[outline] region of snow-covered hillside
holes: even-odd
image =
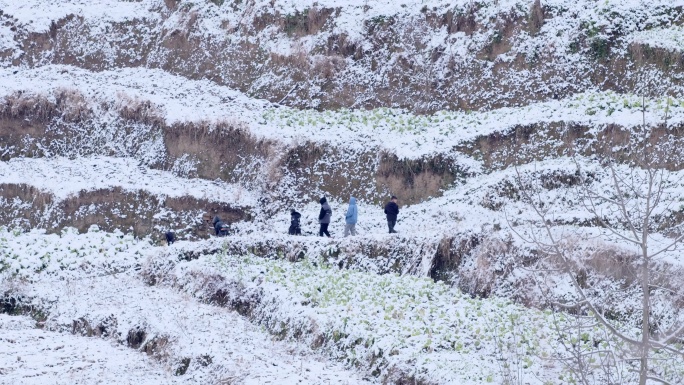
[[[322,383],[373,383],[307,352],[307,345],[368,373],[382,374],[386,382],[408,377],[428,383],[499,383],[503,381],[502,362],[517,366],[528,382],[543,384],[570,375],[560,366],[548,366],[544,361],[568,354],[558,342],[554,329],[571,325],[572,318],[554,319],[553,313],[527,309],[500,298],[474,299],[453,288],[426,278],[345,271],[313,259],[298,264],[220,253],[192,262],[178,261],[178,253],[202,246],[185,242],[169,247],[152,247],[129,236],[92,231],[82,235],[67,229],[60,235],[46,235],[35,232],[20,234],[2,230],[3,259],[17,262],[4,269],[3,291],[17,301],[15,311],[23,306],[43,330],[24,334],[15,330],[27,330],[30,324],[26,317],[17,322],[4,317],[3,326],[12,331],[4,337],[10,344],[3,352],[6,361],[19,361],[5,370],[14,380],[23,381],[37,371],[37,349],[44,345],[56,350],[83,344],[83,349],[97,349],[96,344],[65,333],[104,338],[111,342],[85,361],[82,376],[59,366],[52,366],[51,375],[69,375],[84,383],[95,383],[91,371],[103,370],[118,383],[132,382],[136,371],[126,372],[126,365],[137,365],[151,381],[173,381],[169,374],[182,372],[185,381],[216,383],[238,378],[241,383]],[[226,307],[249,317],[278,338],[297,340],[300,344],[271,341],[234,312],[221,308]],[[122,352],[117,344],[138,349],[155,360],[136,358]],[[99,357],[112,350],[119,360],[102,369]],[[35,334],[44,334],[42,345],[17,349]],[[71,358],[65,350],[60,356],[71,365],[79,365],[81,353]],[[605,337],[605,331],[598,328],[585,344],[591,350],[591,340]],[[674,370],[678,379],[684,376],[681,365],[658,370]],[[633,375],[625,371],[619,375],[629,382]]]
[[[0,1],[0,383],[45,383],[57,378],[65,383],[322,384],[614,384],[683,382],[684,258],[681,252],[684,217],[684,110],[682,44],[683,1],[391,0],[256,0]],[[321,196],[332,205],[331,238],[317,237]],[[393,194],[399,196],[398,234],[389,234],[383,206]],[[358,199],[357,236],[342,237],[349,198]],[[291,208],[301,213],[302,236],[287,235]],[[216,216],[230,225],[229,237],[217,237],[211,221]],[[164,245],[167,231],[175,232],[177,243]]]
[[[3,1],[0,6],[3,11],[3,66],[35,66],[49,64],[72,64],[95,70],[142,66],[160,69],[192,79],[201,78],[227,85],[255,96],[300,107],[398,107],[421,112],[448,109],[487,109],[505,106],[523,106],[530,103],[597,89],[660,95],[667,89],[672,97],[681,94],[676,39],[682,3],[677,1],[576,1],[494,0],[476,1],[408,0],[403,2],[372,0],[297,2],[288,0],[212,1],[191,2],[171,0],[64,2],[34,0],[27,2]],[[659,80],[645,88],[642,77],[656,74]]]
[[[629,129],[642,124],[641,99],[638,95],[596,91],[575,94],[566,99],[533,103],[523,107],[503,108],[480,112],[460,111],[443,111],[429,115],[418,115],[406,110],[385,108],[370,110],[347,110],[333,111],[299,110],[251,98],[242,93],[206,80],[194,81],[159,70],[141,68],[94,72],[70,66],[47,66],[19,71],[13,68],[0,70],[0,97],[43,98],[55,103],[61,92],[72,91],[82,99],[82,111],[91,111],[104,125],[119,117],[107,113],[109,109],[121,109],[143,103],[150,103],[155,113],[165,124],[238,122],[247,125],[257,137],[288,143],[305,140],[328,143],[357,151],[371,147],[388,151],[402,158],[417,159],[428,154],[448,152],[457,145],[496,133],[505,133],[516,127],[536,124],[565,122],[588,127],[594,135],[607,125],[616,125]],[[661,122],[667,110],[671,124],[680,125],[684,119],[684,99],[662,98],[645,100],[649,110],[646,123],[650,125]]]

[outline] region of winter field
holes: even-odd
[[[684,152],[684,123],[682,1],[531,1],[352,0],[311,2],[251,0],[28,1],[0,0],[0,345],[0,384],[532,384],[684,384]],[[319,197],[326,196],[332,208],[331,238],[318,237]],[[391,195],[399,196],[398,234],[389,234],[383,207]],[[358,199],[357,236],[342,237],[349,197]],[[291,208],[301,212],[302,237],[287,235]],[[218,238],[209,222],[215,215],[230,224],[230,235]],[[178,241],[168,246],[163,238],[166,231],[174,231]]]
[[[349,370],[356,367],[371,374],[375,371],[405,372],[435,383],[502,383],[507,376],[519,376],[529,383],[563,383],[571,378],[558,360],[568,353],[556,334],[572,325],[572,317],[524,308],[502,298],[475,299],[443,284],[426,278],[338,269],[321,260],[296,263],[220,253],[191,262],[179,261],[177,256],[188,249],[202,246],[184,242],[168,247],[155,247],[120,233],[109,234],[94,230],[82,235],[66,228],[62,234],[47,235],[37,231],[21,234],[4,229],[2,235],[4,286],[33,316],[3,317],[3,375],[5,383],[40,383],[55,376],[72,382],[165,383],[177,381],[171,374],[189,370],[183,380],[220,383],[237,379],[245,383],[374,383],[373,377],[363,379]],[[217,288],[225,288],[226,303],[259,299],[249,313],[261,326],[256,328],[235,312],[206,304]],[[573,337],[579,339],[583,352],[595,351],[599,360],[602,348],[621,343],[597,326],[591,332]],[[661,369],[682,378],[682,366],[675,362]],[[626,368],[616,375],[628,381],[632,376]],[[131,353],[120,346],[140,348],[146,353]],[[299,343],[272,340],[295,338]],[[319,353],[313,354],[306,347],[315,347]]]

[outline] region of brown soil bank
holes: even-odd
[[[178,235],[190,239],[207,238],[212,230],[206,226],[202,217],[205,212],[219,216],[227,223],[250,220],[249,208],[237,208],[221,203],[189,197],[166,197],[156,196],[144,191],[129,191],[118,188],[89,191],[81,191],[78,195],[62,200],[58,200],[50,194],[23,184],[0,184],[0,223],[25,229],[42,228],[55,232],[66,226],[75,227],[83,233],[91,226],[96,225],[107,232],[117,229],[142,237],[149,235],[156,240],[162,239],[164,231],[175,230]]]
[[[264,187],[274,195],[266,198],[275,201],[285,196],[325,195],[345,199],[352,196],[380,204],[391,194],[399,195],[405,204],[413,204],[440,195],[442,190],[465,176],[464,172],[450,156],[435,154],[415,160],[405,160],[376,148],[354,150],[322,143],[306,142],[289,146],[254,137],[246,126],[238,121],[202,122],[166,124],[161,116],[149,102],[141,101],[106,107],[115,109],[116,117],[103,122],[76,91],[58,90],[52,99],[24,94],[17,94],[6,97],[0,109],[0,152],[3,162],[15,157],[76,156],[104,155],[135,158],[149,167],[171,171],[178,176],[241,183],[248,187]]]
[[[676,171],[684,169],[684,154],[677,150],[684,145],[684,124],[670,125],[666,128],[663,124],[648,129],[645,133],[639,128],[629,129],[616,124],[609,124],[592,131],[580,124],[561,122],[547,122],[516,126],[502,132],[495,132],[458,145],[454,150],[461,152],[483,162],[486,170],[500,170],[518,164],[523,164],[544,159],[575,155],[609,157],[623,163],[632,163],[638,159],[654,159],[653,167]]]
[[[385,197],[390,194],[400,196],[402,201],[407,204],[418,203],[428,198],[441,196],[442,192],[458,181],[463,181],[469,174],[452,158],[444,154],[435,154],[417,159],[400,159],[394,154],[383,153],[380,159],[377,176],[377,187],[382,192],[386,192]]]
[[[253,182],[262,178],[256,173],[239,171],[260,166],[272,155],[273,142],[256,139],[240,121],[201,122],[166,124],[160,113],[150,101],[131,100],[100,106],[102,111],[95,110],[77,90],[56,90],[52,98],[21,93],[6,96],[0,103],[0,160],[6,161],[14,157],[79,156],[99,155],[125,157],[134,157],[149,167],[169,170],[181,176],[230,181]],[[114,109],[114,118],[104,118],[100,116]]]
[[[230,182],[242,182],[246,184],[252,184],[264,178],[257,172],[253,172],[272,155],[274,143],[255,138],[244,125],[237,123],[220,122],[216,124],[195,123],[176,124],[162,127],[166,156],[161,168],[174,171],[178,174],[185,177],[196,177],[206,179],[218,179]],[[186,162],[192,167],[184,172],[182,162]]]
[[[362,150],[355,150],[318,143],[307,142],[287,148],[279,160],[276,168],[278,184],[278,188],[296,192],[300,196],[312,195],[317,199],[318,194],[335,197],[345,200],[351,196],[363,199],[368,202],[383,204],[392,194],[398,195],[404,204],[415,204],[441,195],[443,191],[457,181],[462,180],[466,177],[466,173],[455,160],[447,155],[435,154],[424,156],[419,159],[400,159],[394,154],[385,152],[379,148],[370,148]]]

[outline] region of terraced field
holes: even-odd
[[[0,1],[0,290],[2,294],[0,383],[44,383],[58,377],[66,383],[330,384],[618,384],[684,381],[682,354],[682,222],[684,215],[682,146],[684,114],[680,41],[683,3],[659,1],[404,1],[218,1]],[[382,207],[392,194],[400,197],[399,234],[389,235]],[[342,237],[347,203],[353,195],[359,202],[358,236]],[[318,238],[319,197],[326,196],[332,207],[331,238]],[[287,236],[291,208],[301,212],[303,236]],[[210,222],[217,215],[231,225],[228,238],[216,237]],[[649,337],[647,374],[640,376],[643,326]],[[179,241],[165,246],[166,231],[174,231]]]

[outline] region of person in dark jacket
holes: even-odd
[[[291,222],[288,233],[291,235],[301,235],[300,220],[301,216],[302,215],[295,210],[293,208],[291,211]]]
[[[172,245],[175,241],[175,233],[171,231],[167,231],[165,234],[166,242],[167,240],[167,245]]]
[[[218,236],[220,231],[220,226],[217,225],[220,223],[222,223],[220,218],[217,214],[216,216],[214,216],[212,223],[215,230],[215,235]]]
[[[320,198],[321,209],[319,215],[319,221],[320,227],[319,236],[323,236],[324,234],[328,237],[331,237],[328,231],[328,227],[330,223],[332,211],[325,197]]]
[[[213,223],[215,231],[216,236],[223,237],[228,235],[229,230],[229,226],[221,220],[219,216],[215,216],[213,220]]]
[[[229,233],[229,224],[221,221],[218,223],[219,231],[218,236],[220,237],[224,237],[228,235]]]
[[[396,225],[398,213],[399,213],[399,208],[397,204],[398,200],[396,196],[392,196],[390,201],[385,205],[384,212],[386,215],[389,229],[389,233],[398,233],[394,229],[395,224]]]

